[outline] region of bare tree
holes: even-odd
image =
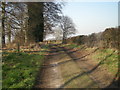
[[[0,19],[2,23],[1,28],[2,26],[2,31],[1,29],[2,35],[1,33],[2,37],[2,45],[4,48],[6,41],[7,43],[8,44],[14,41],[17,43],[22,43],[23,45],[25,41],[26,43],[25,39],[26,35],[25,37],[27,30],[27,23],[28,19],[27,19],[25,14],[27,14],[27,8],[25,4],[24,3],[10,2],[2,2],[0,5],[0,7],[1,19]],[[9,39],[8,40],[8,41],[5,40]]]
[[[53,34],[56,39],[57,40],[61,40],[62,38],[62,32],[61,28],[57,27],[57,29],[56,27]]]
[[[2,7],[1,5],[2,9],[2,47],[6,46],[5,45],[5,24],[4,26],[5,20],[5,12],[6,14],[5,9],[5,4],[6,3],[2,2]]]
[[[44,38],[44,37],[46,34],[51,32],[52,30],[51,28],[55,26],[59,20],[60,18],[60,13],[62,13],[61,8],[62,10],[62,6],[61,3],[56,2],[52,1],[54,2],[38,2],[40,3],[36,2],[38,3],[34,2],[35,3],[31,2],[33,3],[27,3],[28,7],[29,23],[28,21],[29,29],[29,36],[28,38],[34,42],[34,41],[37,42],[42,42]]]
[[[75,26],[71,18],[67,16],[62,16],[60,23],[60,26],[63,31],[63,43],[66,43],[65,39],[70,36],[70,35],[75,34],[76,28],[75,30]]]
[[[2,27],[1,31],[2,43],[4,47],[5,45],[5,43],[8,38],[7,44],[8,42],[8,44],[12,42],[13,42],[22,44],[27,43],[43,41],[43,39],[45,35],[45,33],[49,33],[47,32],[51,31],[51,28],[56,26],[56,25],[59,20],[62,7],[61,3],[51,2],[47,2],[41,3],[43,2],[37,3],[33,3],[15,2],[4,2],[0,4],[0,7],[1,19],[0,19],[2,23],[1,27]]]

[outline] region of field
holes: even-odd
[[[35,83],[35,80],[38,73],[41,68],[41,64],[42,66],[44,59],[44,55],[42,55],[46,53],[42,52],[38,51],[40,52],[34,53],[29,53],[19,52],[21,53],[13,52],[3,52],[2,62],[3,62],[2,66],[3,72],[2,70],[3,82],[2,80],[3,84],[2,82],[3,86],[1,87],[6,88],[32,88]],[[43,50],[47,49],[46,48],[45,46]]]

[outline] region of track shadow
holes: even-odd
[[[40,74],[44,72],[44,68],[40,67],[39,66],[39,70],[37,74],[35,79],[35,83],[34,83],[32,88],[34,89],[37,88],[35,89],[39,88],[35,86],[42,84],[41,83],[41,78],[42,74]],[[45,57],[43,61],[44,64],[45,60],[49,57]]]
[[[63,49],[61,50],[56,49],[55,51],[48,52],[53,54],[46,55],[48,56],[54,56],[62,54],[64,54],[64,52],[59,52],[61,51],[65,51]],[[71,51],[68,52],[71,53],[72,53],[80,51],[83,49],[85,49],[85,46],[83,46],[83,47],[77,50]],[[61,47],[57,47],[60,49],[61,49]],[[72,50],[72,49],[71,48],[71,50]],[[55,53],[55,54],[54,55],[54,53]],[[57,54],[56,55],[56,53],[57,53]]]
[[[62,62],[60,62],[56,64],[52,64],[41,66],[44,67],[48,67],[48,68],[57,66],[63,64],[67,63],[67,62],[80,60],[83,58],[85,58],[85,57],[90,55],[98,50],[100,48],[95,49],[93,52],[92,52],[85,55],[79,58],[77,58],[74,56],[73,55],[69,55],[69,54],[73,54],[72,53],[67,51],[64,49],[64,51],[68,54],[72,59],[67,60]],[[83,49],[82,47],[81,49]]]
[[[85,57],[97,51],[99,48],[96,49],[92,52],[85,55],[80,58],[76,59],[75,57],[77,56],[75,56],[70,52],[67,50],[63,48],[63,49],[68,55],[69,56],[73,59],[71,60],[77,60]],[[73,52],[74,52],[74,51],[73,50]]]
[[[67,85],[72,81],[78,78],[79,77],[84,76],[82,75],[88,74],[92,72],[96,69],[102,64],[103,64],[105,60],[111,56],[115,51],[113,52],[107,56],[102,60],[100,60],[102,61],[98,63],[95,67],[90,70],[86,72],[81,73],[72,78],[67,81],[62,85],[58,88],[60,89],[63,88]]]
[[[44,74],[45,67],[42,67],[42,65],[39,69],[39,71],[36,77],[35,82],[33,86],[33,88],[39,88],[37,86],[41,84],[42,83],[41,78],[42,76],[43,78],[43,72]],[[59,48],[55,47],[57,48],[53,48],[54,46],[58,46],[56,45],[51,44],[50,43],[49,48],[51,52],[47,52],[50,53],[55,51],[53,50],[59,50]],[[43,62],[44,60],[43,64],[46,64],[44,63],[48,62],[49,58],[52,58],[48,56],[50,55],[48,55],[44,58]]]
[[[120,74],[119,69],[118,71],[114,77],[111,83],[111,84],[106,87],[105,86],[105,90],[107,88],[116,88],[114,87],[120,88]],[[115,79],[118,78],[117,80]]]

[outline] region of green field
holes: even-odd
[[[2,73],[3,81],[3,88],[29,88],[33,87],[33,86],[35,82],[35,78],[37,74],[38,70],[39,72],[40,67],[43,62],[44,56],[42,55],[36,54],[38,55],[34,54],[20,53],[11,53],[5,52],[4,51],[2,60],[3,62],[2,69],[3,69]]]

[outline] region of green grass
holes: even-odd
[[[114,50],[113,49],[101,49],[97,51],[95,54],[93,54],[93,59],[96,60],[98,62],[102,61],[103,59],[104,61],[102,63],[103,66],[105,66],[109,71],[113,73],[117,72],[118,69],[118,51],[117,50],[113,53]],[[108,55],[113,54],[111,56]],[[108,56],[108,57],[107,57]],[[106,59],[105,58],[106,58]],[[104,59],[105,59],[105,60]]]
[[[100,49],[96,52],[89,56],[91,57],[92,55],[92,59],[98,62],[98,63],[103,60],[105,61],[101,63],[103,64],[100,66],[104,66],[112,73],[116,73],[118,71],[118,67],[119,65],[118,64],[120,64],[120,63],[118,63],[118,58],[120,57],[120,55],[118,56],[118,50],[117,50],[113,53],[114,49],[106,48],[108,49]],[[72,48],[77,48],[81,47],[81,45],[73,44],[68,44],[67,47]],[[96,47],[94,48],[88,48],[84,49],[88,51],[88,52],[92,52]],[[111,56],[108,55],[113,54]],[[107,57],[108,56],[110,57]]]
[[[48,44],[40,46],[45,49],[48,49],[49,47],[49,45]]]
[[[64,44],[63,46],[71,48],[77,48],[81,47],[81,45],[73,44]]]
[[[2,84],[4,85],[1,87],[6,88],[30,88],[34,85],[36,76],[40,68],[40,66],[43,62],[43,60],[44,56],[42,55],[29,54],[23,53],[12,53],[4,52],[3,55],[3,60],[2,58],[3,63],[2,68],[3,69],[2,73],[3,79]]]

